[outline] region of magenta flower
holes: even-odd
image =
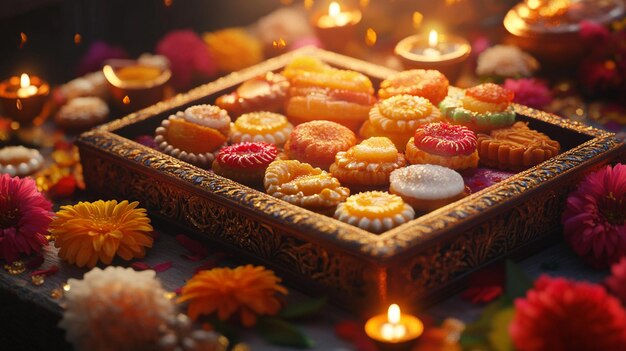
[[[503,85],[505,88],[514,92],[514,102],[534,108],[541,109],[552,102],[552,94],[545,82],[537,79],[529,78],[522,78],[520,79],[506,79]]]
[[[127,58],[128,56],[125,50],[119,47],[113,46],[103,41],[94,41],[89,47],[89,48],[80,61],[77,72],[79,76],[85,75],[87,73],[97,71],[103,68],[104,61],[111,59],[120,59]]]
[[[610,292],[617,297],[626,305],[626,257],[625,257],[611,267],[611,276],[606,279],[606,284]]]
[[[626,255],[626,165],[618,164],[613,167],[609,166],[588,175],[579,185],[577,190],[569,195],[562,218],[565,238],[574,251],[594,267],[599,268],[607,267]]]
[[[626,344],[626,312],[617,299],[608,294],[602,286],[584,282],[577,282],[561,278],[551,278],[547,276],[541,276],[535,282],[533,289],[529,290],[525,298],[519,298],[515,300],[515,314],[509,328],[511,338],[516,350],[523,351],[586,350],[622,350]]]
[[[609,39],[610,33],[608,29],[604,26],[598,23],[592,21],[586,20],[582,20],[580,23],[580,37],[584,40],[588,42],[596,44],[603,43]]]
[[[217,73],[217,65],[209,50],[204,42],[196,33],[191,30],[176,30],[168,33],[157,43],[156,52],[167,57],[170,62],[170,68],[172,72],[172,76],[171,83],[179,90],[190,88],[196,74],[202,79],[210,78]]]
[[[0,177],[0,258],[6,259],[9,263],[18,259],[21,253],[28,254],[41,252],[41,248],[49,243],[44,236],[52,219],[52,204],[37,190],[34,180],[27,178],[22,179],[18,177],[11,178],[7,173]]]

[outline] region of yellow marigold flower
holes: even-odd
[[[255,325],[258,315],[274,315],[281,309],[281,303],[276,293],[288,294],[286,288],[279,284],[281,279],[275,276],[274,272],[261,266],[246,265],[235,268],[216,268],[200,272],[190,279],[183,288],[181,296],[177,299],[178,303],[189,301],[188,312],[189,317],[195,320],[201,315],[208,315],[216,312],[219,320],[225,320],[239,310],[242,325],[249,327]]]
[[[49,226],[50,232],[55,239],[55,247],[60,248],[58,255],[69,262],[78,266],[94,267],[99,260],[106,264],[110,264],[116,254],[126,260],[144,257],[146,247],[152,247],[153,239],[149,233],[153,230],[144,208],[137,208],[139,202],[130,203],[126,200],[119,203],[115,200],[105,201],[99,200],[95,202],[80,202],[75,205],[62,206]]]
[[[228,72],[237,71],[255,64],[261,62],[263,58],[262,46],[260,41],[250,35],[243,28],[229,28],[204,34],[203,38],[209,49],[216,61],[220,70]]]

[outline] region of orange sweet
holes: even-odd
[[[447,96],[449,84],[448,80],[440,71],[432,70],[415,69],[397,73],[387,78],[381,83],[378,95],[380,99],[386,99],[392,96],[405,94],[419,96],[423,97],[431,101],[431,103],[437,105]]]
[[[296,160],[278,160],[271,163],[266,170],[264,180],[264,185],[267,193],[273,196],[293,204],[310,209],[321,209],[333,207],[346,199],[349,194],[349,189],[342,187],[338,180],[328,173],[318,168],[315,168],[306,163],[302,163]]]
[[[256,77],[241,84],[234,92],[220,96],[216,101],[216,105],[226,110],[233,116],[238,116],[247,113],[260,110],[273,112],[278,111],[282,108],[287,96],[289,87],[289,83],[284,76],[271,72],[269,72],[264,75]]]
[[[389,183],[389,176],[392,171],[398,168],[402,167],[406,164],[404,156],[398,152],[392,141],[385,137],[372,137],[351,148],[345,152],[338,152],[335,157],[335,161],[330,167],[330,172],[344,184],[368,187],[386,185]]]
[[[285,151],[289,158],[299,160],[320,168],[327,169],[333,162],[336,154],[340,151],[344,151],[355,145],[357,140],[355,134],[349,129],[337,123],[329,121],[313,121],[298,125],[292,132],[285,145]]]
[[[310,86],[367,93],[374,94],[373,85],[369,78],[362,73],[354,71],[337,69],[332,67],[313,57],[298,57],[285,67],[282,73],[290,82],[292,86]]]
[[[226,137],[217,130],[212,128],[206,127],[177,118],[171,119],[167,132],[166,139],[170,145],[188,153],[205,153],[215,151],[218,147],[226,142]]]

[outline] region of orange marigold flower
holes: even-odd
[[[152,247],[153,239],[149,233],[153,230],[144,208],[137,208],[139,202],[130,203],[126,200],[119,203],[115,200],[105,201],[99,200],[95,202],[80,202],[76,205],[62,206],[50,225],[50,231],[55,239],[55,247],[60,248],[58,255],[69,262],[78,266],[94,267],[99,260],[107,265],[111,263],[116,254],[126,260],[145,257],[145,247]]]
[[[276,293],[288,294],[286,288],[279,284],[281,279],[275,275],[273,271],[268,270],[261,266],[246,265],[235,268],[216,268],[200,272],[190,279],[182,289],[182,293],[178,300],[179,303],[189,301],[188,312],[189,317],[195,320],[201,315],[208,315],[216,312],[219,320],[225,320],[238,311],[240,312],[241,321],[244,326],[250,327],[256,323],[257,315],[274,315],[281,309],[281,303]]]

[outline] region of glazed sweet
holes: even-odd
[[[224,147],[220,150],[212,164],[212,168],[215,173],[222,176],[247,185],[258,185],[262,184],[265,172],[270,163],[276,159],[278,152],[276,145],[264,142],[244,142]]]
[[[457,172],[449,168],[437,165],[424,164],[426,165],[413,165],[393,171],[390,176],[390,192],[400,196],[406,202],[413,207],[416,212],[428,212],[446,205],[466,196],[468,192],[465,187],[462,176]]]
[[[347,198],[346,201],[338,205],[334,215],[336,219],[374,233],[381,233],[407,222],[413,219],[415,215],[413,208],[404,202],[401,197],[384,192],[378,191],[369,191],[356,194]]]
[[[318,59],[310,57],[299,57],[290,63],[283,72],[290,82],[289,98],[286,104],[286,114],[295,124],[316,120],[330,120],[355,130],[368,118],[369,111],[376,101],[373,86],[368,77],[359,72],[347,70],[340,70],[327,65]]]
[[[155,141],[162,152],[190,163],[203,167],[209,167],[215,158],[215,154],[220,147],[227,142],[230,131],[230,118],[226,111],[216,106],[210,105],[196,105],[188,108],[184,111],[180,111],[164,120],[155,132]]]
[[[20,176],[20,177],[29,175],[35,172],[41,168],[44,160],[42,156],[38,150],[27,148],[23,146],[8,146],[0,149],[0,174],[5,173],[11,176]]]
[[[421,125],[438,121],[441,119],[441,113],[430,101],[422,97],[407,95],[397,95],[381,101],[372,108],[369,113],[369,119],[363,125],[360,130],[361,136],[365,138],[376,136],[384,136],[393,141],[399,151],[404,151],[407,142],[413,135],[416,129]]]
[[[231,128],[230,141],[233,143],[262,141],[280,146],[284,144],[292,131],[293,127],[286,117],[280,114],[269,112],[252,112],[241,115],[234,123]]]
[[[515,113],[511,105],[514,96],[513,92],[496,84],[490,83],[486,83],[467,89],[461,94],[452,94],[445,98],[439,106],[443,115],[452,123],[465,126],[476,132],[487,132],[494,129],[507,127],[511,125],[515,122]]]
[[[449,124],[445,122],[435,122],[419,127],[416,131],[414,137],[409,140],[406,147],[405,154],[407,161],[413,164],[435,164],[447,167],[456,170],[460,170],[477,167],[479,158],[477,150],[477,138],[474,132],[463,126]]]
[[[411,95],[423,97],[429,100],[432,104],[437,105],[448,95],[449,81],[442,73],[436,70],[413,69],[397,73],[382,81],[378,93],[379,99],[386,99],[396,95]]]
[[[264,183],[265,189],[268,194],[288,202],[308,209],[317,210],[322,210],[332,208],[342,202],[349,196],[350,192],[348,188],[342,187],[339,181],[327,172],[296,160],[278,160],[271,163],[265,172]]]
[[[255,111],[265,111],[276,112],[281,110],[287,98],[289,83],[285,77],[277,73],[269,72],[264,75],[256,77],[241,84],[234,92],[220,96],[216,101],[216,105],[228,111],[231,116],[235,117],[247,113]]]
[[[373,187],[387,185],[389,184],[389,176],[392,171],[406,165],[404,156],[398,152],[392,141],[385,137],[372,137],[351,148],[347,151],[338,152],[335,157],[335,161],[330,167],[330,173],[338,179],[342,184],[352,187]]]
[[[109,108],[105,101],[98,97],[77,97],[72,99],[66,104],[61,107],[55,118],[56,123],[63,128],[68,129],[87,129],[103,122],[109,117]]]
[[[298,125],[292,132],[285,145],[285,152],[289,158],[308,163],[315,167],[319,167],[327,170],[334,161],[337,153],[341,151],[345,151],[356,144],[357,140],[356,135],[349,129],[337,123],[329,121],[313,121]]]
[[[505,170],[520,171],[543,162],[556,155],[560,152],[560,145],[558,141],[552,139],[546,135],[537,131],[528,128],[527,124],[523,122],[516,122],[512,127],[502,129],[494,130],[489,134],[478,134],[477,142],[477,146],[480,159],[480,163],[487,166]]]

